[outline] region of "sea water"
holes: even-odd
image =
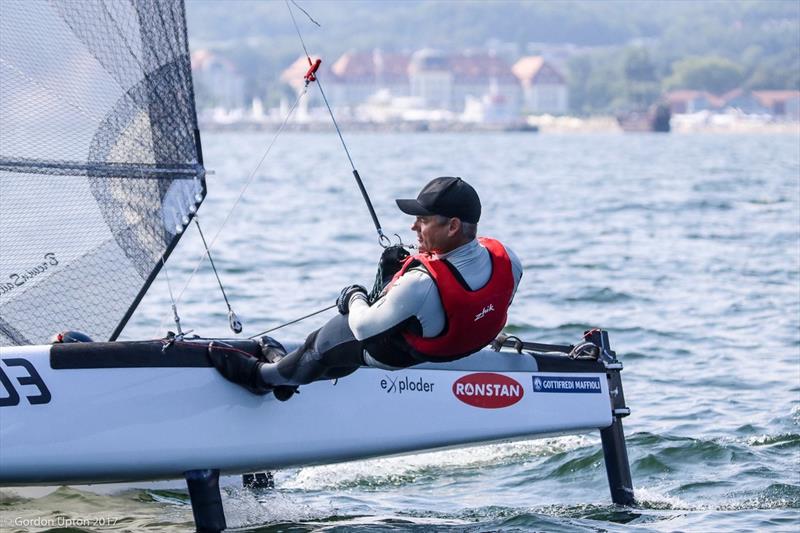
[[[605,327],[624,366],[623,381],[631,416],[624,420],[637,505],[628,509],[611,505],[598,433],[275,472],[276,490],[251,492],[230,484],[222,494],[229,525],[248,531],[406,531],[715,531],[796,530],[800,525],[800,135],[502,134],[344,134],[386,232],[413,243],[410,218],[397,211],[393,198],[413,197],[432,176],[460,175],[476,187],[484,203],[479,232],[506,242],[520,257],[526,270],[510,313],[507,330],[526,340],[573,344],[588,327]],[[332,304],[341,287],[353,283],[371,284],[380,250],[371,220],[353,179],[347,158],[334,133],[282,135],[259,168],[273,132],[211,133],[203,135],[209,192],[199,216],[229,298],[248,336]],[[65,487],[39,495],[2,491],[1,531],[40,531],[64,526],[76,531],[184,531],[193,528],[187,495],[179,484],[110,490]],[[161,274],[125,331],[123,338],[153,338],[172,328],[169,287],[176,296],[183,327],[208,336],[228,336],[227,309],[206,262],[193,274],[203,250],[194,229],[189,230],[168,263],[169,281]],[[297,342],[331,316],[332,310],[273,333],[281,340]]]

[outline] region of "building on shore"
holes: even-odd
[[[705,91],[689,90],[678,90],[667,93],[664,98],[673,114],[690,114],[702,112],[721,113],[730,111],[747,115],[768,115],[779,120],[800,120],[800,91],[784,90],[772,90],[750,91],[738,88],[721,95],[716,95]]]
[[[753,94],[764,107],[775,117],[795,121],[800,120],[800,91],[792,90],[763,90],[761,91],[753,91]]]
[[[363,52],[351,52],[343,54],[331,67],[332,79],[326,86],[330,87],[331,100],[340,105],[354,107],[367,102],[370,98],[379,93],[387,93],[392,97],[408,97],[410,91],[408,71],[409,65],[409,58],[406,54],[386,53],[376,49],[369,53]]]
[[[677,90],[665,94],[665,100],[669,106],[672,114],[688,114],[719,109],[721,109],[724,103],[721,97],[712,94],[704,91],[690,90]]]
[[[569,97],[567,84],[563,75],[551,64],[541,56],[528,56],[520,59],[513,65],[512,70],[522,87],[525,112],[532,114],[551,114],[558,115],[567,113],[569,109]]]
[[[431,49],[421,49],[412,54],[409,64],[408,71],[410,86],[410,95],[420,101],[424,107],[431,109],[443,109],[450,110],[453,106],[453,85],[454,77],[449,64],[448,57],[442,52]]]
[[[453,111],[464,112],[468,100],[480,99],[488,103],[493,110],[488,116],[492,116],[498,112],[505,117],[509,115],[520,116],[522,100],[522,90],[519,82],[514,75],[510,66],[505,60],[495,55],[484,53],[455,54],[449,58],[450,69],[453,74]]]
[[[206,49],[201,49],[191,53],[191,67],[199,106],[206,108],[216,108],[226,110],[239,110],[245,107],[245,81],[233,62]]]
[[[491,103],[492,109],[488,116],[513,114],[519,116],[522,97],[520,85],[508,64],[501,58],[488,54],[449,54],[429,49],[422,49],[410,55],[383,52],[378,49],[370,53],[352,52],[344,54],[329,67],[323,64],[320,74],[332,105],[343,108],[353,115],[359,107],[375,103],[376,98],[381,101],[395,101],[399,107],[406,107],[411,103],[421,110],[463,113],[468,103],[478,101]],[[282,73],[280,79],[291,86],[298,95],[304,88],[303,76],[308,69],[308,60],[303,57],[298,59]],[[317,95],[310,92],[305,105],[312,108],[323,104]]]

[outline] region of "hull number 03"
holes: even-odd
[[[51,400],[51,393],[31,362],[22,358],[4,358],[0,367],[0,388],[6,391],[0,390],[0,407],[9,407],[18,405],[21,400],[21,395],[24,395],[28,403],[32,405],[48,404]],[[7,372],[3,367],[10,369],[14,367],[21,367],[22,373],[16,368]]]

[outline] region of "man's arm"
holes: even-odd
[[[519,258],[514,251],[507,247],[506,248],[506,252],[508,253],[511,264],[512,269],[512,273],[514,280],[514,292],[513,290],[511,301],[513,301],[515,295],[520,281],[523,274],[523,269],[522,264]]]
[[[418,313],[431,292],[436,290],[433,282],[427,273],[416,270],[409,270],[395,282],[391,290],[379,299],[371,306],[367,303],[366,296],[362,294],[356,294],[350,300],[348,322],[350,328],[357,340],[363,340],[385,332]]]

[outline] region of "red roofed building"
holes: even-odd
[[[407,55],[401,54],[385,53],[377,49],[370,53],[345,53],[330,67],[336,79],[331,86],[331,97],[339,105],[354,106],[367,101],[372,95],[382,90],[388,90],[391,96],[409,96],[409,84],[408,69],[409,59]]]
[[[537,113],[562,114],[567,113],[569,104],[568,89],[565,79],[557,69],[548,63],[540,56],[527,56],[517,61],[512,67],[512,71],[521,84],[524,97],[525,108],[528,112]]]
[[[703,91],[691,90],[678,90],[667,93],[665,98],[673,114],[694,113],[702,111],[721,111],[727,109],[734,109],[746,114],[768,114],[775,117],[796,120],[800,119],[800,91],[782,90],[749,91],[742,89],[736,89],[720,96]]]
[[[753,91],[753,96],[766,108],[768,109],[773,116],[795,120],[800,120],[800,91],[784,90],[766,90],[764,91]]]
[[[423,49],[414,53],[411,57],[408,69],[411,96],[419,99],[425,107],[437,109],[451,109],[453,104],[453,74],[450,70],[447,57],[444,53],[430,49]]]
[[[460,111],[464,109],[465,101],[469,98],[481,98],[488,95],[494,101],[502,102],[505,107],[517,114],[522,98],[522,92],[519,82],[514,75],[509,65],[499,57],[487,54],[464,54],[451,57],[449,61],[450,69],[453,75],[453,99],[454,109]]]
[[[501,58],[487,54],[469,54],[449,55],[430,49],[422,49],[412,55],[408,70],[411,96],[419,98],[429,108],[463,111],[468,98],[481,98],[490,93],[501,98],[513,107],[517,107],[520,99],[520,87],[509,66]]]
[[[389,54],[376,50],[370,53],[362,52],[347,52],[331,64],[323,62],[318,72],[327,96],[332,106],[345,106],[354,107],[365,102],[372,96],[382,90],[388,90],[391,96],[409,96],[408,56],[400,54]],[[289,85],[299,94],[305,85],[304,77],[309,68],[308,59],[303,55],[281,73],[280,80]],[[306,99],[311,106],[323,105],[318,90],[309,91]]]
[[[409,56],[403,54],[385,53],[377,50],[370,53],[354,52],[344,54],[330,66],[322,65],[320,75],[331,105],[355,107],[366,102],[379,92],[395,97],[413,97],[426,108],[463,112],[467,98],[481,99],[488,95],[495,100],[502,101],[511,113],[517,114],[521,97],[521,88],[509,65],[500,58],[487,54],[471,54],[449,55],[431,49],[422,49]],[[308,68],[308,60],[302,56],[283,72],[280,79],[292,86],[298,94],[304,86],[303,78]],[[309,91],[310,105],[322,105],[316,97],[317,91]]]
[[[670,108],[671,114],[689,114],[707,110],[712,110],[721,109],[724,105],[724,100],[720,97],[704,91],[690,90],[678,90],[669,92],[665,95],[665,99]]]
[[[734,109],[745,114],[770,114],[770,110],[757,99],[752,92],[740,88],[729,91],[720,97],[723,102],[724,108]]]

